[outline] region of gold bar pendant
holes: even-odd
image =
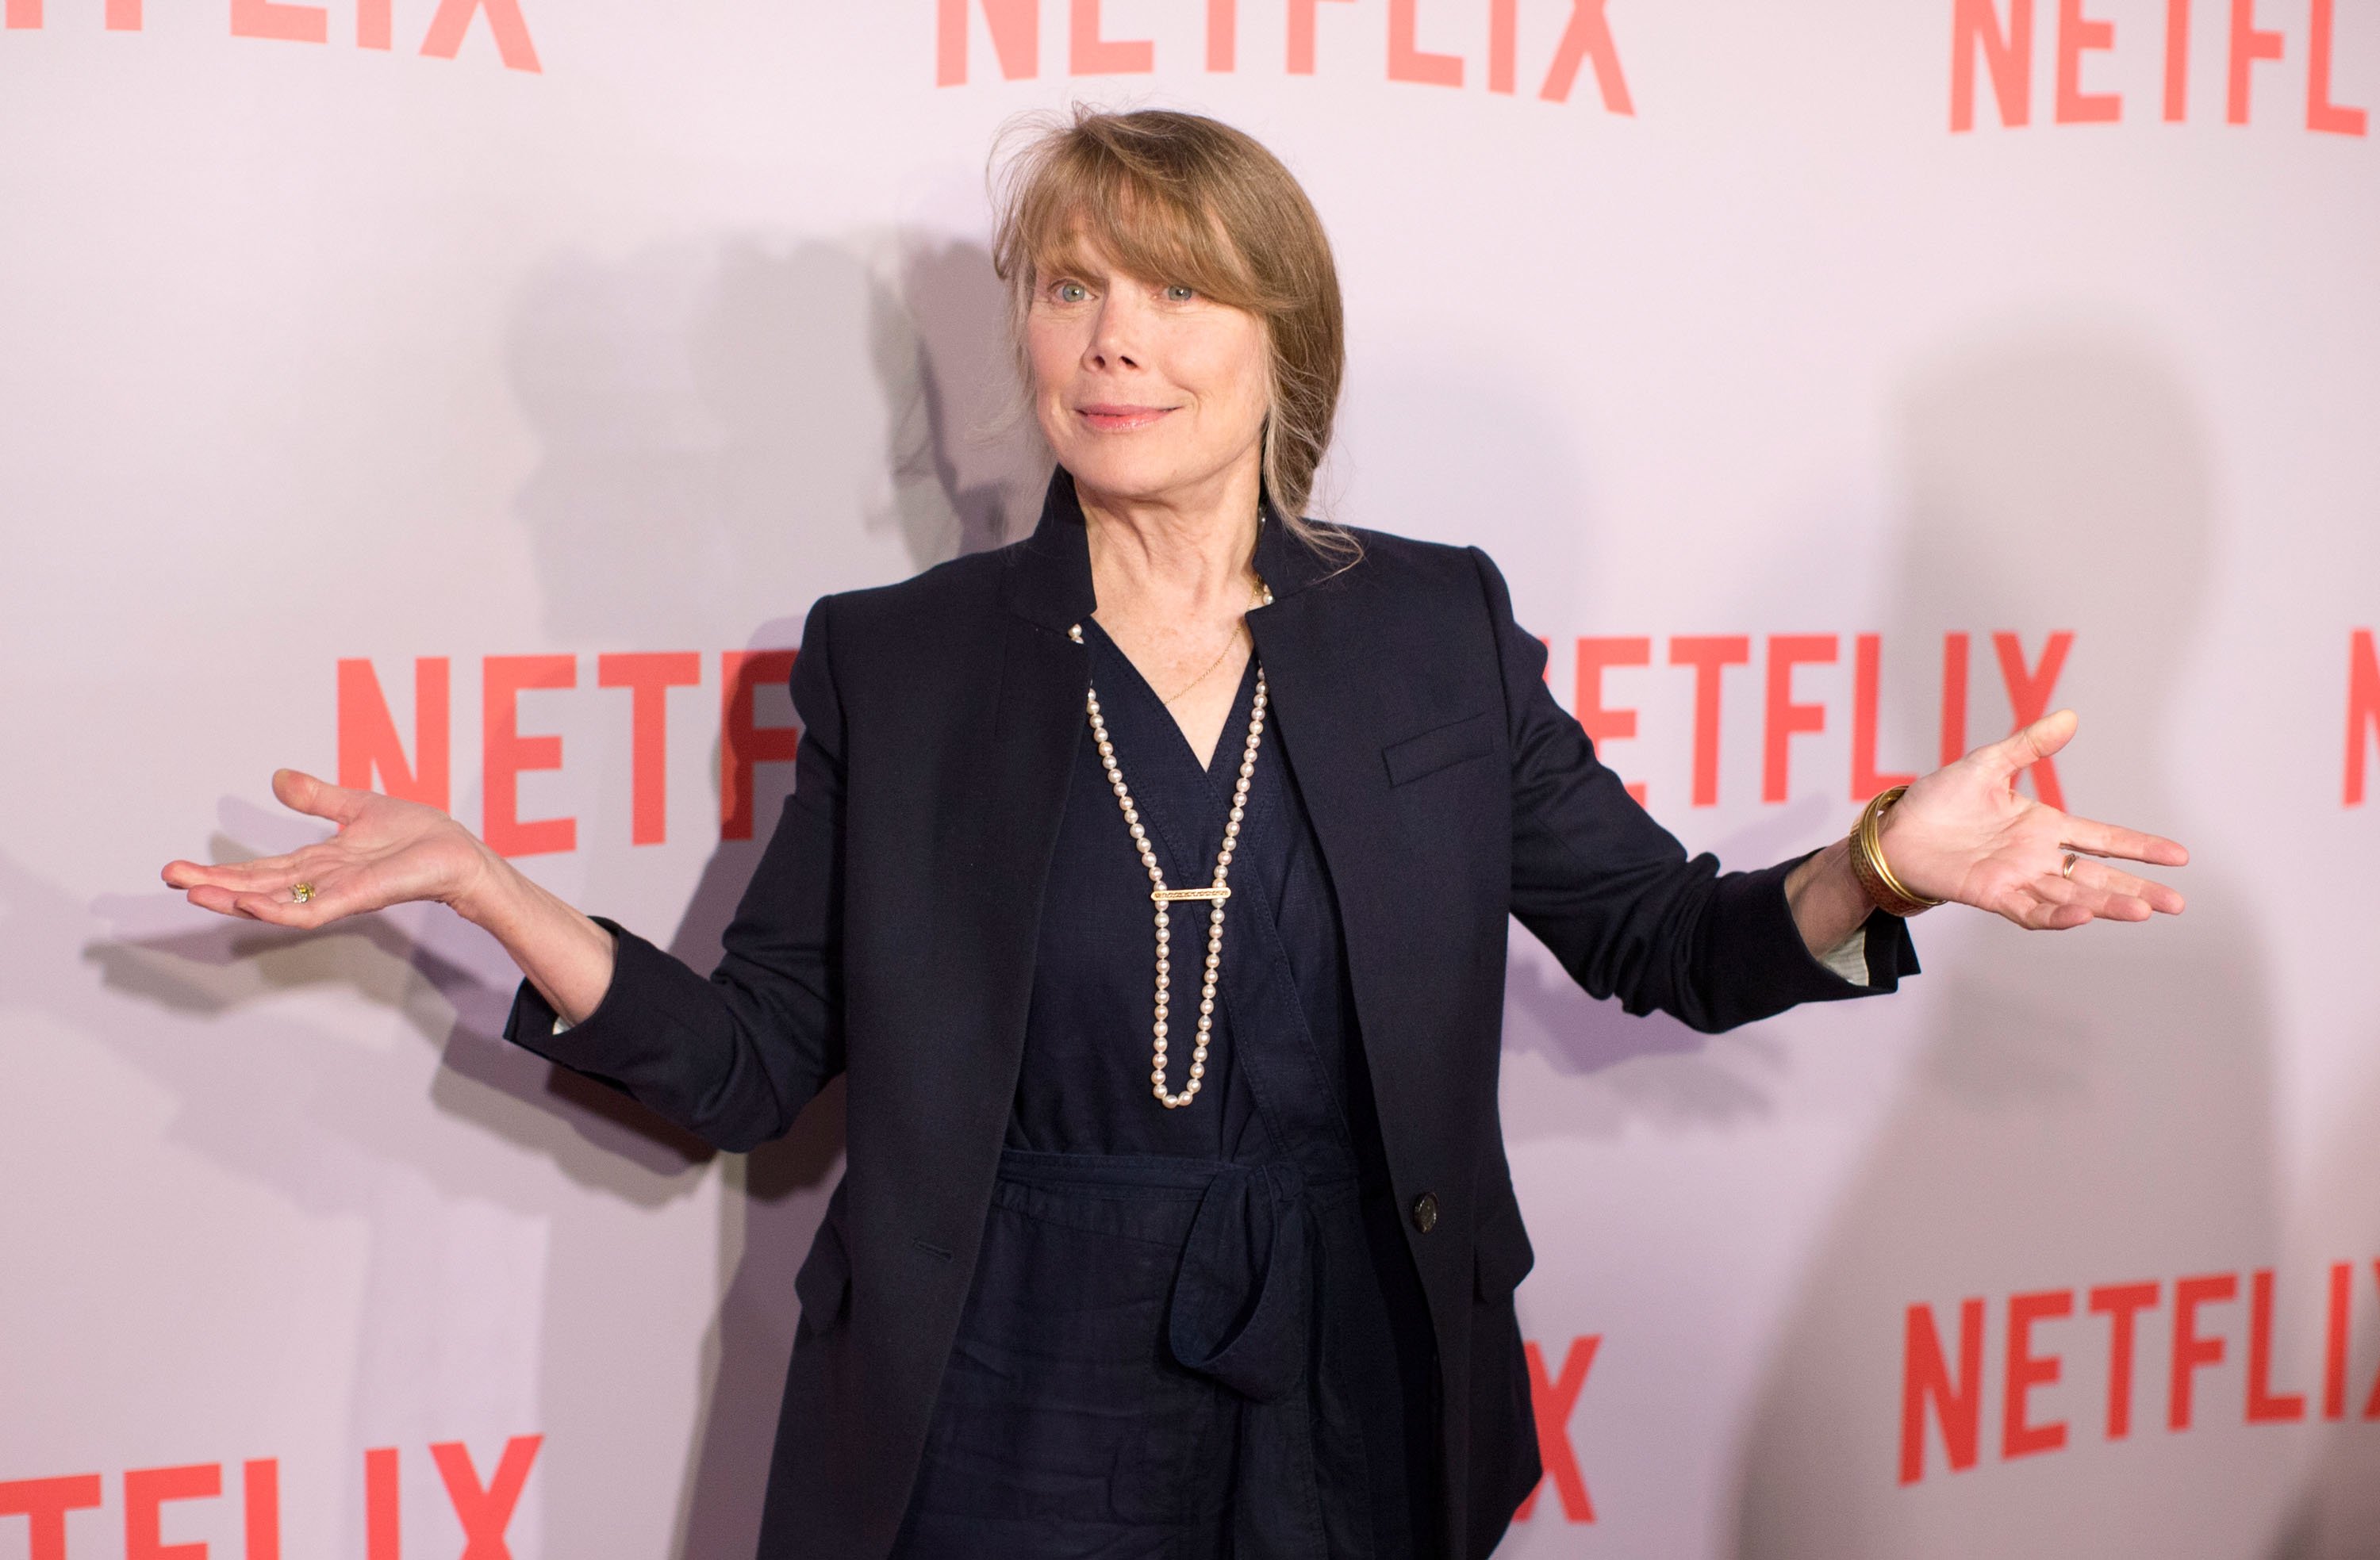
[[[1197,889],[1153,889],[1150,896],[1153,901],[1160,904],[1182,901],[1227,901],[1232,891],[1227,887],[1208,887]]]

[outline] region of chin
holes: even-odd
[[[1123,499],[1150,499],[1184,484],[1184,463],[1154,449],[1135,450],[1095,443],[1060,452],[1060,463],[1067,468],[1079,486]]]

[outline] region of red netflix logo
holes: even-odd
[[[440,0],[419,51],[422,56],[455,59],[476,20],[483,17],[504,66],[516,70],[540,74],[541,67],[517,0]],[[314,43],[329,42],[331,30],[330,6],[285,0],[229,0],[229,33],[235,37]],[[356,0],[352,37],[357,47],[385,52],[395,47],[392,0]],[[140,31],[144,29],[144,0],[103,0],[103,25],[109,31]],[[45,0],[6,0],[0,21],[8,30],[39,30],[45,26]],[[90,9],[90,0],[56,0],[78,10]]]
[[[411,756],[371,660],[346,659],[337,664],[337,781],[344,786],[370,789],[450,811],[453,780],[450,658],[422,657],[414,665]],[[553,654],[485,657],[481,662],[481,836],[492,848],[507,856],[572,852],[579,843],[575,817],[521,818],[518,783],[523,773],[561,769],[565,761],[561,736],[521,732],[518,701],[525,691],[577,689],[581,658]],[[597,689],[625,693],[631,758],[631,843],[640,845],[666,843],[669,692],[702,683],[704,658],[696,651],[604,654],[595,658]],[[791,762],[798,745],[795,727],[759,724],[755,703],[759,689],[784,684],[796,657],[791,648],[720,653],[720,839],[749,840],[755,829],[754,771],[758,764]]]
[[[2067,1421],[2036,1418],[2032,1394],[2061,1382],[2064,1360],[2053,1348],[2059,1329],[2082,1325],[2088,1317],[2106,1329],[2107,1367],[2104,1419],[2107,1442],[2125,1441],[2132,1433],[2140,1320],[2169,1309],[2169,1343],[2162,1374],[2166,1384],[2166,1429],[2186,1433],[2215,1409],[2199,1391],[2200,1374],[2232,1357],[2224,1320],[2235,1316],[2244,1288],[2248,1307],[2242,1410],[2246,1424],[2298,1423],[2310,1418],[2309,1394],[2277,1385],[2274,1355],[2277,1277],[2269,1267],[2246,1275],[2221,1273],[2179,1277],[2170,1284],[2147,1280],[2010,1295],[2000,1311],[2003,1370],[1998,1453],[2004,1461],[2064,1449],[2070,1442]],[[1930,1304],[1911,1304],[1905,1315],[1899,1479],[1902,1485],[1920,1483],[1927,1474],[1928,1421],[1937,1427],[1949,1470],[1973,1469],[1982,1452],[1985,1335],[1991,1310],[1983,1298],[1970,1298],[1957,1307],[1954,1367],[1944,1324]],[[2354,1264],[2341,1262],[2330,1266],[2319,1415],[2333,1421],[2346,1418]],[[2380,1421],[2380,1381],[2362,1398],[2361,1418]]]
[[[1548,1481],[1553,1484],[1565,1521],[1575,1525],[1595,1522],[1595,1510],[1570,1435],[1569,1425],[1601,1342],[1599,1334],[1572,1338],[1558,1374],[1549,1376],[1543,1351],[1535,1340],[1524,1344],[1543,1475],[1514,1515],[1514,1521],[1531,1518]]]
[[[2352,632],[2350,644],[2344,804],[2352,808],[2366,802],[2367,762],[2374,741],[2380,741],[2380,651],[2376,651],[2374,632],[2368,628]]]
[[[429,1449],[467,1542],[460,1560],[511,1560],[505,1535],[540,1447],[541,1435],[522,1435],[509,1439],[492,1476],[483,1482],[467,1447],[459,1441],[433,1445]],[[201,1464],[127,1471],[121,1479],[126,1560],[208,1560],[206,1542],[166,1542],[167,1506],[220,1498],[224,1492],[224,1465]],[[25,1517],[30,1531],[30,1560],[69,1560],[68,1515],[104,1506],[104,1481],[96,1473],[0,1482],[0,1518]],[[365,1453],[367,1560],[402,1560],[399,1452],[381,1447]],[[241,1466],[243,1560],[281,1560],[279,1459],[250,1459]]]
[[[1797,670],[1840,663],[1843,637],[1835,634],[1770,635],[1765,642],[1761,799],[1780,804],[1792,795],[1793,741],[1798,736],[1821,734],[1828,729],[1829,707],[1798,694]],[[1730,669],[1752,665],[1752,635],[1674,635],[1668,642],[1666,665],[1690,671],[1694,680],[1691,803],[1698,808],[1719,804],[1723,677]],[[1597,746],[1638,736],[1638,710],[1605,704],[1604,675],[1609,669],[1651,666],[1654,642],[1650,636],[1583,636],[1576,641],[1575,717]],[[1879,768],[1878,731],[1884,648],[1879,634],[1852,635],[1853,677],[1848,799],[1860,803],[1915,776]],[[2027,652],[2019,634],[2003,630],[1989,636],[2016,729],[2048,713],[2075,637],[2070,630],[2048,633],[2037,652]],[[1967,752],[1971,636],[1962,631],[1942,636],[1937,758],[1946,765]],[[2036,795],[2052,807],[2065,804],[2054,761],[2044,759],[2031,769]],[[1647,786],[1633,782],[1628,789],[1641,803],[1647,799]]]
[[[2035,0],[1953,0],[1950,127],[1955,134],[1974,128],[1978,64],[1986,75],[2001,125],[2013,128],[2030,124],[2034,105]],[[2059,124],[2117,123],[2124,116],[2123,98],[2115,91],[2087,90],[2083,82],[2089,55],[2119,48],[2114,22],[2084,15],[2084,0],[2057,0],[2053,122]],[[2226,69],[2225,119],[2233,126],[2249,125],[2258,80],[2257,65],[2284,62],[2289,35],[2282,28],[2261,25],[2258,0],[2228,0],[2224,39]],[[2358,137],[2367,135],[2367,111],[2336,102],[2332,79],[2337,21],[2335,0],[2305,0],[2305,127],[2310,131]],[[2192,0],[2166,0],[2163,39],[2162,118],[2177,124],[2189,118],[2193,10]],[[2266,0],[2266,15],[2280,11],[2278,0]]]
[[[1477,79],[1493,93],[1518,92],[1524,22],[1521,0],[1386,0],[1387,79],[1458,89]],[[979,18],[1002,79],[1036,79],[1042,69],[1042,0],[937,0],[936,80],[942,87],[968,82],[975,23]],[[1633,115],[1633,102],[1602,0],[1563,0],[1560,9],[1544,0],[1531,0],[1529,21],[1544,20],[1551,47],[1535,93],[1542,102],[1567,103],[1583,69],[1591,69],[1604,108],[1616,115]],[[1158,68],[1158,41],[1110,35],[1100,0],[1064,0],[1065,67],[1068,76],[1147,75]],[[1351,57],[1354,39],[1340,36],[1363,25],[1355,5],[1370,9],[1370,0],[1288,0],[1282,59],[1288,75],[1315,75],[1318,60]],[[1242,57],[1238,0],[1204,0],[1203,60],[1208,72],[1234,73]],[[1467,35],[1480,47],[1484,70],[1474,76],[1470,55],[1446,47]],[[1325,15],[1342,6],[1351,7],[1344,23]],[[1559,37],[1550,30],[1555,15],[1560,15]]]

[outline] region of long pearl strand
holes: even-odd
[[[1243,756],[1210,888],[1204,889],[1169,889],[1148,832],[1121,771],[1094,686],[1087,694],[1087,714],[1104,769],[1152,887],[1156,948],[1151,1094],[1170,1109],[1189,1106],[1202,1088],[1211,1035],[1227,900],[1230,895],[1228,874],[1242,824],[1265,723],[1269,696],[1264,672],[1259,665]],[[1205,899],[1211,904],[1196,1039],[1184,1088],[1177,1094],[1169,1092],[1167,1080],[1170,1000],[1170,903],[1187,899]],[[1265,588],[1258,604],[1269,604],[1272,593]],[[1079,624],[1069,635],[1081,643]]]

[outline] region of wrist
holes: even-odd
[[[502,924],[516,918],[513,912],[526,880],[513,866],[477,838],[468,836],[470,853],[456,886],[443,898],[445,903],[465,920],[500,936]]]
[[[1846,842],[1840,840],[1813,853],[1789,872],[1783,886],[1790,912],[1812,956],[1823,958],[1856,932],[1873,910],[1852,869]]]

